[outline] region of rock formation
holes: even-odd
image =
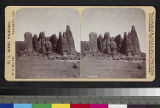
[[[103,36],[100,34],[97,40],[98,50],[102,53],[107,54],[111,54],[111,44],[110,39],[111,41],[110,36],[109,32],[108,32],[104,34],[104,39]]]
[[[117,45],[117,49],[119,53],[120,52],[122,44],[123,39],[122,38],[120,34],[116,36],[114,41],[115,41]]]
[[[108,32],[107,31],[104,35],[104,40],[109,41],[110,41],[110,33]]]
[[[127,33],[124,33],[124,38],[122,42],[121,53],[122,53],[128,56],[139,54],[141,51],[140,52],[139,40],[137,34],[137,33],[134,26],[132,26],[131,33],[130,31],[127,36]]]
[[[87,54],[88,53],[92,54],[93,53],[97,53],[99,52],[103,54],[112,55],[117,55],[121,54],[123,55],[130,56],[141,55],[140,47],[139,44],[139,40],[137,34],[137,33],[134,26],[132,26],[131,31],[132,32],[128,32],[128,35],[125,31],[123,39],[120,34],[114,37],[110,37],[110,33],[108,32],[107,31],[104,35],[104,37],[100,34],[97,39],[97,34],[95,32],[91,32],[89,35],[89,41],[82,41],[81,44],[81,48],[83,55]]]
[[[63,36],[61,32],[59,32],[59,39],[57,41],[56,50],[59,54],[63,55],[62,46]]]
[[[37,53],[39,51],[38,38],[38,37],[35,33],[32,40],[33,42],[33,48]]]
[[[97,34],[95,32],[91,32],[89,35],[90,48],[92,53],[96,53],[98,51],[97,40]]]
[[[124,37],[122,41],[122,44],[120,50],[121,53],[127,55],[127,43],[128,37],[127,39],[127,34],[128,33],[124,32]]]
[[[111,45],[110,39],[111,41],[109,32],[105,33],[104,35],[103,48],[103,53],[106,54],[111,54],[111,50],[110,43]]]
[[[52,47],[52,51],[57,52],[56,50],[58,38],[57,38],[56,34],[53,34],[49,39],[50,43],[51,41]]]
[[[46,42],[45,33],[44,32],[40,32],[39,37],[40,44],[39,48],[39,52],[42,53],[46,53],[46,47],[45,46]]]
[[[60,31],[59,35],[59,39],[57,43],[57,44],[58,50],[57,48],[58,52],[62,55],[65,55],[72,54],[76,52],[75,49],[75,45],[71,30],[70,29],[70,28],[67,24],[66,28],[66,32],[63,32],[63,36]]]
[[[135,26],[132,26],[131,35],[132,39],[131,37],[132,45],[133,47],[134,45],[133,50],[135,53],[135,54],[141,52],[140,49],[139,41],[136,30],[135,31]]]
[[[26,52],[28,55],[31,55],[33,51],[33,47],[32,38],[32,34],[30,32],[26,32],[24,35],[25,41],[24,40],[25,44]]]
[[[102,37],[101,33],[97,39],[98,50],[101,52],[103,52],[104,47],[103,46],[103,35]]]
[[[51,36],[46,37],[44,32],[40,32],[39,34],[39,38],[35,33],[32,39],[32,34],[30,32],[26,32],[24,35],[25,41],[19,42],[17,40],[16,45],[16,54],[17,56],[22,54],[22,52],[25,53],[25,52],[29,55],[40,54],[45,55],[52,56],[52,54],[64,56],[62,55],[69,55],[69,57],[74,58],[80,58],[76,56],[78,55],[78,53],[77,51],[76,53],[74,39],[69,25],[66,26],[66,30],[67,31],[63,32],[63,36],[61,32],[59,32],[59,38],[57,38],[56,34],[54,34]],[[74,54],[74,57],[73,56]]]
[[[90,42],[88,41],[81,41],[81,52],[83,55],[88,54],[91,52]]]
[[[45,42],[46,53],[48,54],[52,53],[52,45],[50,41],[49,42],[49,37],[46,37],[46,44]]]
[[[63,35],[60,31],[58,38],[55,33],[51,36],[46,37],[44,32],[40,32],[39,37],[35,34],[34,35],[32,39],[32,35],[30,32],[26,32],[24,35],[25,40],[23,41],[17,41],[16,44],[16,56],[19,56],[24,54],[27,55],[31,56],[35,54],[34,53],[39,55],[40,54],[50,56],[50,58],[62,58],[67,57],[64,59],[69,59],[67,58],[74,59],[80,59],[80,56],[76,56],[80,54],[78,54],[75,49],[75,45],[73,36],[71,31],[70,26],[67,25],[66,28],[65,32],[63,32]],[[138,57],[142,59],[145,59],[145,54],[142,54],[142,52],[140,50],[139,40],[134,26],[132,26],[131,31],[127,34],[125,31],[123,39],[119,33],[114,39],[114,37],[110,37],[110,33],[108,32],[105,33],[103,37],[101,34],[100,34],[97,39],[97,34],[94,32],[89,33],[89,41],[81,41],[81,53],[84,55],[91,54],[89,55],[94,55],[98,54],[103,55],[110,55],[114,56],[118,55],[127,56],[134,56],[135,58]],[[56,57],[52,56],[54,55],[59,55]],[[58,56],[62,56],[63,57],[58,57]]]
[[[70,31],[70,27],[71,26],[67,25],[66,30],[66,38],[69,50],[71,51],[69,52],[75,52],[75,45],[74,41],[71,30]]]
[[[112,56],[113,55],[117,53],[117,44],[114,40],[114,38],[111,38],[110,47]]]

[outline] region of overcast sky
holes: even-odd
[[[70,25],[71,30],[74,38],[76,50],[79,51],[80,51],[80,15],[77,10],[73,9],[65,8],[26,8],[19,10],[16,14],[16,40],[19,41],[24,41],[24,33],[27,32],[32,32],[30,33],[39,35],[40,32],[44,31],[46,36],[50,36],[55,33],[58,37],[58,34],[61,30],[61,32],[65,32],[66,28],[66,25]]]
[[[105,32],[110,32],[110,35],[114,37],[118,34],[121,34],[123,38],[124,31],[125,32],[130,32],[132,24],[133,25],[134,25],[136,29],[138,36],[140,44],[141,51],[146,52],[145,49],[145,42],[146,38],[145,31],[145,14],[143,10],[134,8],[91,8],[89,9],[85,9],[87,10],[83,11],[82,17],[81,34],[81,40],[89,40],[89,33],[91,32],[95,32],[99,35],[100,34],[104,35]]]

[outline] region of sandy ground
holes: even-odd
[[[145,66],[145,62],[134,62],[113,60],[109,60],[103,59],[104,60],[97,59],[93,57],[86,57],[82,58],[81,66],[81,70],[82,72],[81,74],[83,78],[145,78],[146,76]],[[138,65],[142,66],[141,67],[141,69],[138,68]]]
[[[47,78],[45,79],[58,78],[79,78],[80,76],[80,63],[78,62],[76,62],[76,66],[79,68],[73,68],[74,61],[66,61],[48,60],[47,58],[41,57],[26,57],[22,56],[16,59],[16,78],[20,79],[42,79]]]

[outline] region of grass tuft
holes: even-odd
[[[142,69],[142,66],[139,64],[138,63],[137,69]]]
[[[72,68],[77,69],[78,67],[75,62],[72,67]]]

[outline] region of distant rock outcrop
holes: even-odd
[[[39,38],[35,33],[32,38],[32,33],[28,32],[24,33],[24,41],[16,41],[16,56],[25,55],[31,56],[35,54],[38,55],[46,55],[53,59],[57,58],[70,59],[80,59],[79,53],[76,53],[74,40],[70,26],[67,25],[66,28],[65,32],[63,32],[63,35],[60,31],[58,38],[55,33],[51,36],[46,37],[44,32],[39,32]],[[95,55],[97,54],[110,56],[114,57],[118,55],[119,57],[128,56],[134,56],[134,58],[138,58],[145,59],[145,53],[141,53],[140,48],[139,41],[136,30],[134,26],[132,26],[131,31],[127,34],[125,31],[123,39],[119,33],[114,39],[114,37],[110,37],[110,33],[106,32],[103,37],[101,34],[97,37],[97,34],[94,32],[89,33],[89,41],[81,41],[81,51],[82,55],[88,55],[86,54]],[[58,56],[63,56],[61,57]]]
[[[134,26],[132,26],[131,30],[132,31],[127,34],[125,31],[123,39],[120,34],[114,37],[110,37],[110,33],[108,32],[107,31],[104,35],[104,37],[100,34],[97,39],[97,34],[95,32],[91,32],[89,35],[89,41],[82,41],[81,44],[81,50],[84,56],[86,54],[100,53],[115,56],[120,55],[118,54],[129,56],[141,55],[140,47],[139,44],[139,40],[137,34],[137,33]]]
[[[67,31],[63,32],[63,36],[61,32],[59,32],[59,38],[57,38],[56,34],[54,34],[51,36],[46,37],[44,32],[40,32],[39,34],[39,38],[35,33],[32,39],[32,34],[30,32],[26,32],[24,35],[25,40],[21,42],[16,42],[16,55],[21,55],[21,54],[26,52],[28,55],[41,54],[49,55],[51,58],[51,54],[55,54],[56,55],[58,54],[62,56],[65,55],[70,55],[69,58],[71,57],[74,58],[78,58],[78,59],[80,58],[76,56],[80,54],[77,51],[76,53],[74,39],[69,25],[66,26],[66,30]],[[71,56],[74,55],[74,57]],[[53,55],[52,57],[54,58]]]

